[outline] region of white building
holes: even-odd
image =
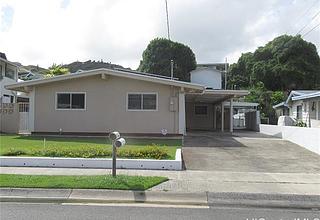
[[[304,123],[309,127],[320,127],[320,90],[296,90],[291,92],[286,101],[280,103],[272,107],[275,109],[278,116],[289,116],[296,122],[300,121]]]
[[[1,52],[0,61],[0,103],[13,103],[17,102],[17,94],[15,91],[9,90],[6,89],[5,86],[10,84],[15,83],[18,81],[18,66],[11,62],[6,59],[5,55]]]
[[[222,89],[222,82],[221,71],[218,70],[217,67],[218,64],[199,64],[196,69],[190,72],[191,82],[199,84],[204,85],[208,88],[206,89]]]

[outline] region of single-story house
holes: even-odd
[[[222,130],[226,129],[233,130],[233,120],[231,120],[233,112],[233,99],[247,95],[249,91],[239,90],[206,89],[205,85],[180,81],[159,75],[143,73],[124,69],[102,69],[91,70],[78,72],[50,78],[38,79],[6,85],[6,89],[28,93],[29,97],[28,118],[27,116],[28,131],[32,133],[81,133],[100,134],[116,130],[126,134],[185,135],[187,129],[217,129]],[[229,112],[224,110],[225,101],[229,102]]]
[[[272,107],[276,110],[277,116],[289,116],[296,121],[301,121],[305,123],[309,127],[320,127],[320,90],[296,90],[291,92],[286,100]]]

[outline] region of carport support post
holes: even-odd
[[[233,130],[233,100],[231,97],[230,102],[230,131],[232,134]]]
[[[185,95],[183,87],[179,93],[179,134],[185,135],[186,133],[185,110]]]
[[[224,132],[224,102],[222,102],[221,105],[221,132]]]
[[[213,121],[214,125],[214,129],[216,130],[217,126],[217,122],[216,124],[217,120],[217,109],[216,105],[213,106],[214,110],[214,123]]]

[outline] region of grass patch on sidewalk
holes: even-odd
[[[88,176],[63,176],[35,175],[28,175],[6,174],[0,174],[0,187],[25,188],[57,188],[80,189],[103,189],[126,190],[146,190],[152,187],[168,180],[166,177],[140,176],[133,176],[119,175],[115,178],[110,175]]]
[[[0,156],[18,156],[53,157],[70,157],[77,158],[75,157],[88,158],[110,158],[112,154],[112,147],[108,138],[104,137],[51,137],[29,136],[7,135],[0,134]],[[167,159],[174,160],[176,149],[182,145],[182,141],[178,139],[149,139],[127,138],[126,140],[127,144],[118,150],[118,158],[143,159]]]

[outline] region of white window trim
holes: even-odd
[[[207,117],[208,115],[209,108],[207,104],[195,104],[194,107],[194,115],[198,117]],[[196,114],[196,107],[199,107],[197,106],[202,106],[200,107],[205,106],[207,109],[207,113],[205,114]]]
[[[55,110],[60,111],[85,111],[88,109],[86,108],[87,100],[86,102],[87,97],[86,92],[56,92],[55,95]],[[71,104],[70,102],[71,105],[72,101],[72,94],[84,94],[84,109],[71,109],[73,108],[68,109],[64,109],[58,108],[58,94],[71,94],[70,99]]]
[[[158,93],[156,92],[127,92],[126,99],[126,111],[144,111],[149,112],[147,111],[151,112],[158,111]],[[141,105],[141,109],[131,109],[127,108],[130,106],[128,106],[129,100],[129,94],[132,95],[130,94],[139,95],[147,95],[149,94],[156,95],[156,109],[142,109],[143,105],[143,99],[142,97]]]

